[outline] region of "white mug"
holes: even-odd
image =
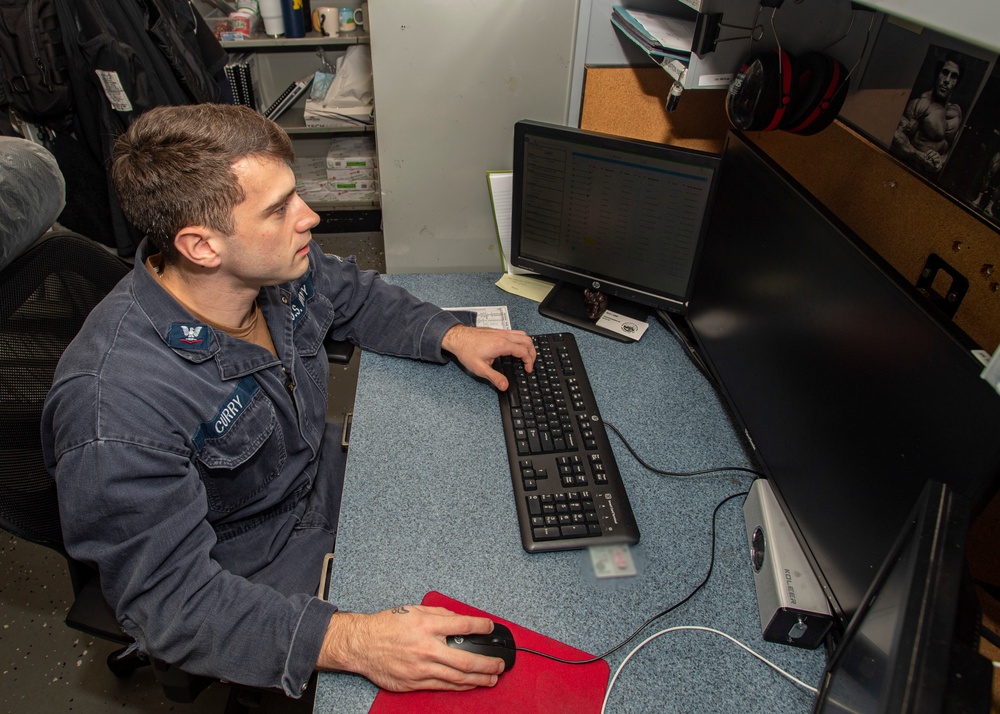
[[[339,8],[335,7],[319,6],[312,9],[312,22],[313,30],[325,37],[338,37],[340,25],[339,18]]]
[[[359,29],[365,29],[367,23],[368,7],[368,2],[363,2],[361,7],[354,10],[354,20]]]

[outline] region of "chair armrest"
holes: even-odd
[[[340,340],[336,340],[328,335],[324,342],[324,346],[327,352],[329,361],[331,363],[345,364],[349,362],[354,354],[355,347],[351,342]]]

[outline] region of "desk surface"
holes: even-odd
[[[454,364],[439,366],[365,353],[362,357],[333,578],[333,600],[343,609],[370,613],[400,604],[419,603],[427,591],[434,590],[596,655],[617,644],[647,618],[684,598],[705,577],[710,557],[712,511],[723,498],[749,489],[751,475],[733,471],[701,477],[662,477],[643,469],[612,434],[611,441],[643,538],[634,551],[640,572],[636,578],[596,581],[586,551],[528,555],[521,547],[497,398],[492,387],[468,377]],[[392,275],[386,278],[445,308],[507,304],[513,326],[531,333],[574,332],[605,421],[617,426],[647,462],[662,469],[681,471],[750,464],[716,393],[668,332],[654,320],[641,342],[626,345],[540,317],[536,304],[495,288],[496,274]],[[630,660],[614,686],[608,712],[807,712],[813,698],[729,640],[706,631],[677,631],[655,638]],[[607,658],[613,672],[632,648],[648,635],[678,625],[706,626],[726,632],[811,686],[819,682],[824,662],[822,650],[807,651],[763,641],[748,556],[740,497],[721,507],[717,522],[716,561],[710,581],[692,600],[650,626],[641,637]],[[365,679],[345,674],[320,674],[314,712],[367,712],[378,690]],[[530,655],[521,655],[516,666],[530,666]]]

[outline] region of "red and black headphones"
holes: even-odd
[[[730,84],[726,107],[730,123],[738,129],[767,131],[782,130],[804,135],[811,135],[829,126],[839,113],[847,94],[847,69],[838,61],[820,52],[808,52],[798,58],[779,48],[776,52],[753,55],[746,60]]]

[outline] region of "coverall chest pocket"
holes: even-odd
[[[201,424],[195,439],[197,465],[207,493],[210,510],[220,513],[230,513],[254,501],[280,472],[285,462],[286,452],[282,431],[277,425],[277,417],[273,406],[251,377],[242,381],[226,403],[222,405],[213,420]]]

